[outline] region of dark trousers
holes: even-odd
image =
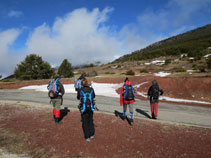
[[[85,138],[86,139],[92,137],[90,136],[94,136],[95,131],[94,127],[93,118],[93,112],[91,111],[87,111],[89,112],[84,112],[82,115],[82,126]]]

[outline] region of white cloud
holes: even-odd
[[[0,32],[0,74],[4,76],[2,77],[6,77],[6,75],[10,75],[13,72],[16,65],[19,60],[19,58],[18,54],[12,53],[9,48],[14,42],[19,35],[20,34],[20,30],[16,29],[11,29]]]
[[[77,9],[63,17],[57,17],[52,27],[51,27],[44,23],[44,24],[36,28],[27,42],[28,52],[31,53],[36,53],[43,57],[43,59],[49,61],[53,65],[58,65],[66,58],[75,65],[87,63],[95,61],[107,62],[113,60],[116,54],[120,53],[121,44],[115,37],[110,35],[109,28],[104,25],[108,18],[108,14],[114,9],[110,8],[106,8],[102,11],[99,11],[97,8],[90,11],[84,8],[80,8],[82,9]]]
[[[8,17],[13,17],[17,18],[23,15],[23,12],[14,10],[12,10],[8,13]]]

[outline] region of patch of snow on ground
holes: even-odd
[[[112,84],[102,83],[98,83],[92,82],[91,86],[93,87],[96,95],[106,96],[111,97],[119,97],[119,95],[120,94],[116,93],[116,89],[117,89],[123,86],[122,82],[121,84]],[[37,91],[48,92],[47,87],[47,85],[36,85],[32,86],[28,86],[20,88],[21,90],[25,90],[29,89]],[[74,86],[74,84],[64,84],[65,93],[76,93]]]
[[[157,60],[153,61],[149,63],[143,63],[146,65],[156,64],[157,65],[163,65],[165,62],[165,60]]]
[[[157,72],[159,73],[154,73],[155,76],[164,77],[165,77],[171,74],[172,73],[162,72]]]
[[[119,88],[123,86],[123,83],[117,84],[102,83],[98,83],[92,82],[92,87],[94,88],[96,96],[97,95],[98,95],[110,97],[114,97],[118,98],[119,96],[119,94],[115,91]],[[197,103],[206,104],[211,104],[210,102],[200,101],[193,100],[179,99],[162,96],[160,96],[160,100],[163,100],[177,102]],[[45,92],[49,91],[47,89],[47,85],[36,85],[34,86],[30,86],[19,88],[22,89],[33,89],[37,91],[41,91]],[[64,84],[65,92],[68,93],[76,93],[74,86],[74,84]],[[134,88],[138,88],[143,85],[149,82],[142,82],[142,83],[135,85],[134,84]],[[147,94],[145,94],[141,92],[137,92],[137,94],[143,97],[147,98]]]
[[[208,54],[203,57],[208,58],[210,55],[211,57],[211,54]]]
[[[159,64],[157,63],[161,64],[164,64],[165,62],[165,60],[157,60],[150,62],[153,64]]]

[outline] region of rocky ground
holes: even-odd
[[[0,118],[0,146],[11,153],[15,153],[27,157],[46,158],[44,157],[59,158],[84,157],[114,157],[118,158],[127,157],[136,158],[149,157],[164,157],[162,158],[177,157],[207,158],[211,157],[211,152],[210,148],[211,142],[211,130],[206,128],[202,128],[164,123],[158,121],[136,118],[134,124],[132,125],[126,120],[121,120],[119,112],[115,115],[99,113],[95,113],[94,118],[95,129],[96,131],[95,138],[89,142],[85,141],[82,130],[79,112],[71,109],[70,110],[61,110],[63,118],[63,124],[57,126],[53,121],[51,108],[44,107],[42,108],[38,108],[28,105],[1,104],[0,109],[1,113]]]

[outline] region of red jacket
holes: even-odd
[[[124,100],[124,95],[123,97],[124,93],[123,95],[124,91],[124,85],[131,85],[131,83],[127,80],[123,86],[120,93],[120,104],[122,107],[123,103],[129,104],[128,103],[130,104],[135,102],[135,99],[131,100]],[[135,93],[134,94],[135,96]]]

